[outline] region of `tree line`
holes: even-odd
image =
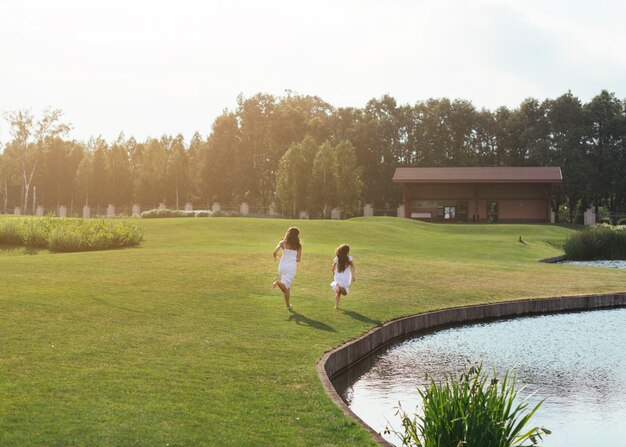
[[[413,104],[399,104],[389,95],[370,100],[363,108],[334,107],[318,97],[287,93],[281,97],[262,93],[246,98],[239,96],[235,110],[227,110],[215,119],[206,138],[197,131],[188,142],[180,135],[138,140],[121,134],[114,142],[95,137],[85,142],[68,138],[71,129],[60,110],[48,109],[37,116],[25,109],[3,113],[11,137],[0,152],[0,208],[4,212],[18,206],[31,213],[38,204],[50,210],[62,205],[78,208],[86,204],[103,209],[110,203],[122,208],[138,202],[145,210],[163,203],[176,210],[189,201],[197,208],[209,208],[213,202],[232,207],[246,201],[258,213],[267,212],[273,202],[283,215],[296,216],[303,210],[313,217],[328,216],[332,208],[338,208],[347,216],[358,214],[363,203],[372,203],[379,208],[395,208],[403,198],[391,180],[396,166],[436,167],[453,166],[561,166],[564,180],[557,197],[557,206],[565,205],[572,213],[592,205],[617,213],[626,211],[626,101],[604,90],[585,104],[569,91],[555,99],[526,99],[516,108],[478,109],[467,100],[431,99]]]

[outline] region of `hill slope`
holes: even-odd
[[[569,230],[552,225],[434,225],[393,218],[373,218],[344,221],[298,221],[234,218],[141,220],[146,236],[141,248],[115,251],[66,254],[24,254],[24,250],[0,249],[0,445],[80,445],[351,446],[374,445],[365,431],[342,415],[325,394],[316,375],[315,363],[325,351],[370,329],[374,324],[403,315],[449,306],[517,298],[626,290],[624,271],[537,263],[538,259],[560,254],[557,248]],[[300,225],[304,244],[303,258],[292,290],[293,313],[286,312],[280,292],[269,287],[277,266],[270,253],[290,224]],[[336,245],[348,242],[357,265],[358,280],[342,303],[343,311],[333,311],[330,266]]]

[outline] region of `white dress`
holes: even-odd
[[[283,246],[283,250],[281,258],[278,269],[279,274],[281,278],[281,282],[289,289],[292,282],[295,276],[297,267],[297,250],[288,249]]]
[[[350,265],[347,265],[344,271],[340,272],[338,270],[338,259],[336,256],[333,261],[336,266],[334,274],[334,281],[330,283],[332,290],[336,292],[336,286],[338,285],[346,290],[346,294],[349,293],[349,287],[351,283],[352,279],[352,275]],[[350,255],[349,258],[350,264],[353,259]]]

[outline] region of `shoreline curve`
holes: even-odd
[[[523,316],[609,308],[626,307],[626,291],[616,293],[570,296],[547,298],[534,298],[449,308],[416,314],[391,320],[375,327],[360,336],[341,345],[325,353],[317,363],[317,372],[325,391],[339,408],[349,417],[368,430],[373,439],[380,445],[387,447],[394,447],[352,411],[337,392],[332,383],[332,379],[379,350],[398,340],[426,331],[445,326]]]

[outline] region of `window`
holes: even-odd
[[[445,206],[444,209],[444,220],[454,220],[456,216],[456,207],[454,206]]]
[[[489,223],[497,222],[498,218],[498,202],[494,201],[489,201],[491,202],[487,202],[487,218]]]

